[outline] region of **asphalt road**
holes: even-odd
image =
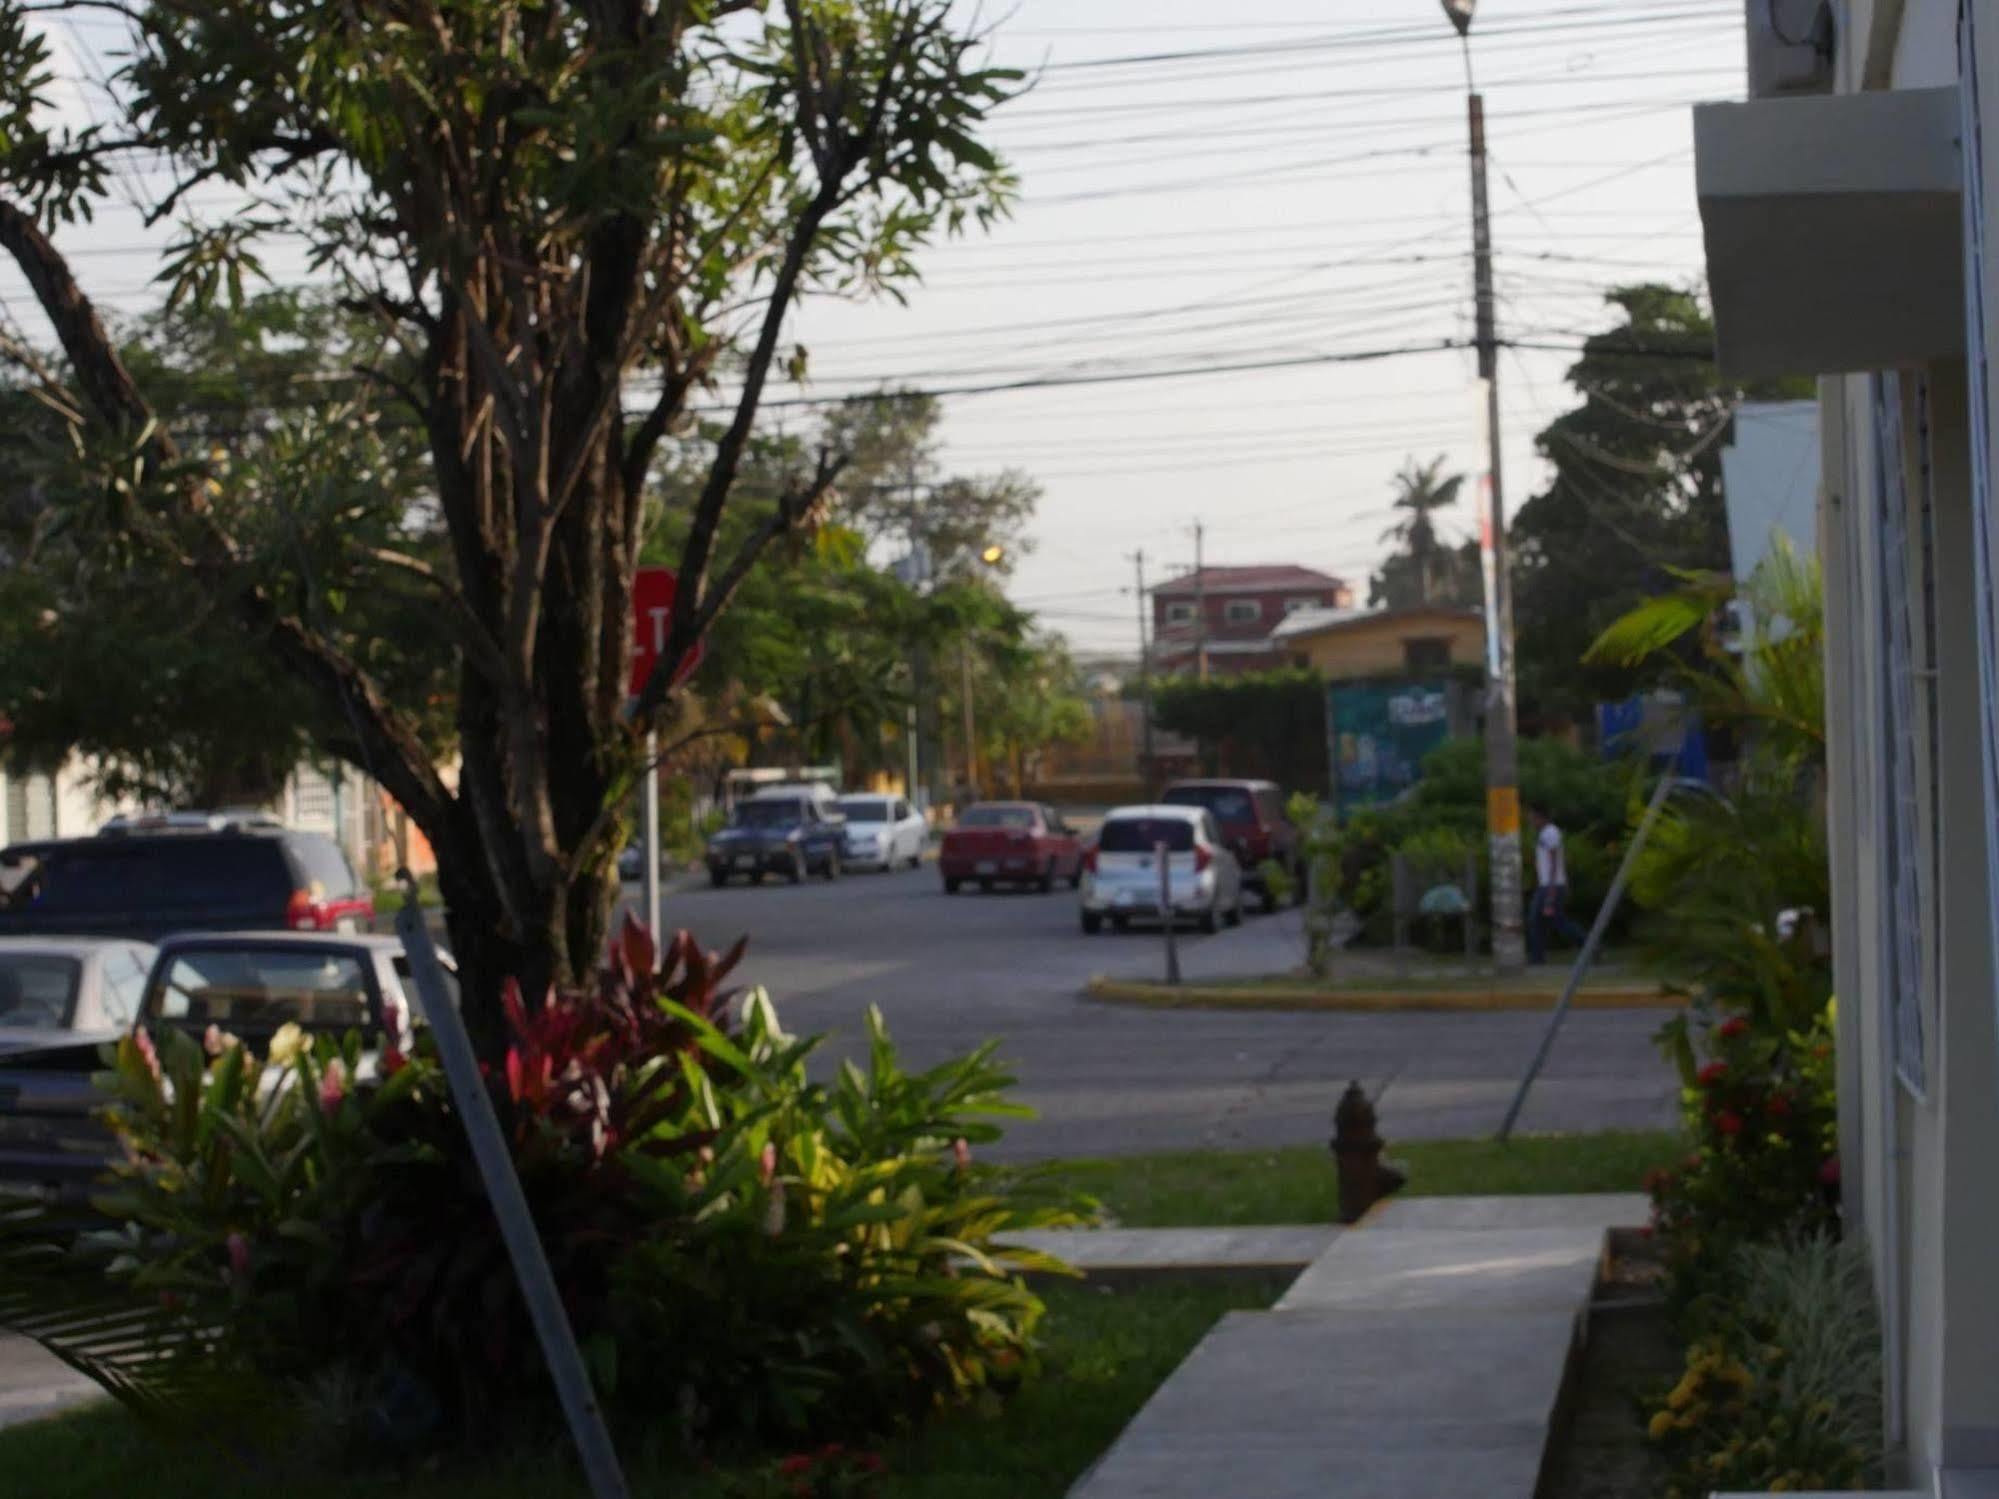
[[[850,873],[839,881],[677,890],[666,899],[663,925],[688,928],[711,948],[752,937],[742,974],[769,989],[789,1030],[828,1033],[834,1056],[857,1046],[867,1005],[879,1005],[908,1062],[924,1067],[994,1037],[1039,1119],[1012,1126],[995,1155],[1029,1158],[1324,1142],[1337,1095],[1354,1078],[1376,1095],[1385,1138],[1477,1136],[1494,1130],[1543,1030],[1544,1016],[1534,1013],[1362,1015],[1152,1011],[1087,1002],[1080,989],[1092,974],[1157,975],[1163,958],[1157,931],[1083,936],[1071,892],[943,895],[934,867],[885,875]],[[1600,1011],[1572,1014],[1522,1118],[1525,1132],[1656,1127],[1674,1117],[1674,1081],[1651,1044],[1657,1013]],[[1299,962],[1297,915],[1291,912],[1212,937],[1182,936],[1183,963],[1190,977],[1278,971]]]

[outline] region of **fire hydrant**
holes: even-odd
[[[1339,1222],[1350,1224],[1359,1220],[1375,1202],[1399,1189],[1406,1181],[1404,1173],[1380,1159],[1384,1143],[1377,1133],[1377,1115],[1371,1102],[1356,1079],[1345,1090],[1334,1112],[1334,1133],[1330,1145],[1338,1172]]]

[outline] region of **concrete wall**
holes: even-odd
[[[1403,674],[1407,671],[1405,645],[1411,639],[1444,639],[1450,644],[1450,663],[1454,666],[1478,666],[1484,658],[1484,622],[1476,616],[1453,613],[1427,614],[1401,612],[1343,625],[1322,634],[1292,639],[1289,648],[1296,659],[1317,669],[1328,681]]]

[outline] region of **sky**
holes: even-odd
[[[823,397],[893,385],[948,390],[1040,379],[1064,383],[946,397],[944,461],[949,472],[1025,471],[1044,492],[1009,592],[1084,653],[1138,651],[1133,554],[1142,549],[1151,584],[1191,566],[1198,520],[1209,564],[1300,562],[1364,583],[1384,549],[1394,475],[1406,460],[1443,456],[1451,472],[1484,469],[1483,425],[1469,349],[1472,308],[1464,60],[1435,0],[1015,0],[980,9],[996,61],[1030,70],[1033,87],[995,113],[986,134],[1022,179],[1016,211],[993,230],[929,247],[908,303],[818,301],[800,309],[792,333],[811,350],[809,385],[772,394]],[[1503,350],[1500,369],[1505,490],[1514,509],[1543,482],[1532,435],[1575,399],[1562,379],[1581,337],[1608,325],[1604,288],[1646,278],[1690,285],[1702,274],[1689,106],[1743,95],[1743,0],[1480,0],[1471,53],[1486,112],[1500,337],[1557,347]],[[133,204],[117,202],[92,225],[59,234],[93,296],[127,311],[146,305],[161,236],[142,232]],[[111,31],[62,18],[53,38],[86,80],[102,76]],[[11,265],[0,277],[0,303],[39,337],[45,328]],[[1471,484],[1443,529],[1473,535]]]

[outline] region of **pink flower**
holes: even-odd
[[[972,1162],[972,1155],[968,1142],[962,1136],[954,1140],[953,1149],[954,1158],[957,1168],[961,1171],[968,1170]]]
[[[1768,1113],[1774,1118],[1787,1118],[1793,1110],[1790,1096],[1783,1092],[1776,1092],[1770,1098],[1767,1105]]]
[[[1743,1127],[1743,1121],[1740,1116],[1732,1111],[1723,1110],[1716,1117],[1716,1126],[1725,1135],[1733,1136],[1740,1133]]]
[[[380,1074],[384,1079],[393,1077],[407,1065],[407,1058],[392,1040],[384,1048],[380,1056]]]
[[[347,1088],[346,1068],[343,1060],[336,1057],[328,1062],[322,1075],[319,1088],[319,1104],[323,1114],[330,1117],[338,1111],[346,1096]]]
[[[1711,1087],[1725,1077],[1728,1071],[1727,1064],[1721,1061],[1712,1061],[1700,1069],[1697,1075],[1697,1082],[1704,1087]]]
[[[242,1233],[233,1231],[227,1235],[225,1242],[229,1263],[231,1277],[238,1281],[248,1280],[250,1266],[250,1245]]]
[[[1840,1164],[1837,1156],[1829,1157],[1822,1163],[1819,1173],[1820,1182],[1827,1186],[1836,1186],[1840,1184],[1841,1178]]]
[[[1724,1021],[1716,1030],[1717,1038],[1725,1040],[1734,1039],[1746,1033],[1749,1028],[1747,1020],[1743,1017],[1735,1016]]]
[[[776,1176],[778,1161],[777,1149],[774,1142],[766,1142],[762,1149],[759,1164],[759,1179],[766,1188],[772,1184]]]
[[[142,1027],[133,1032],[134,1045],[148,1070],[155,1084],[163,1084],[163,1075],[156,1048],[149,1032]]]

